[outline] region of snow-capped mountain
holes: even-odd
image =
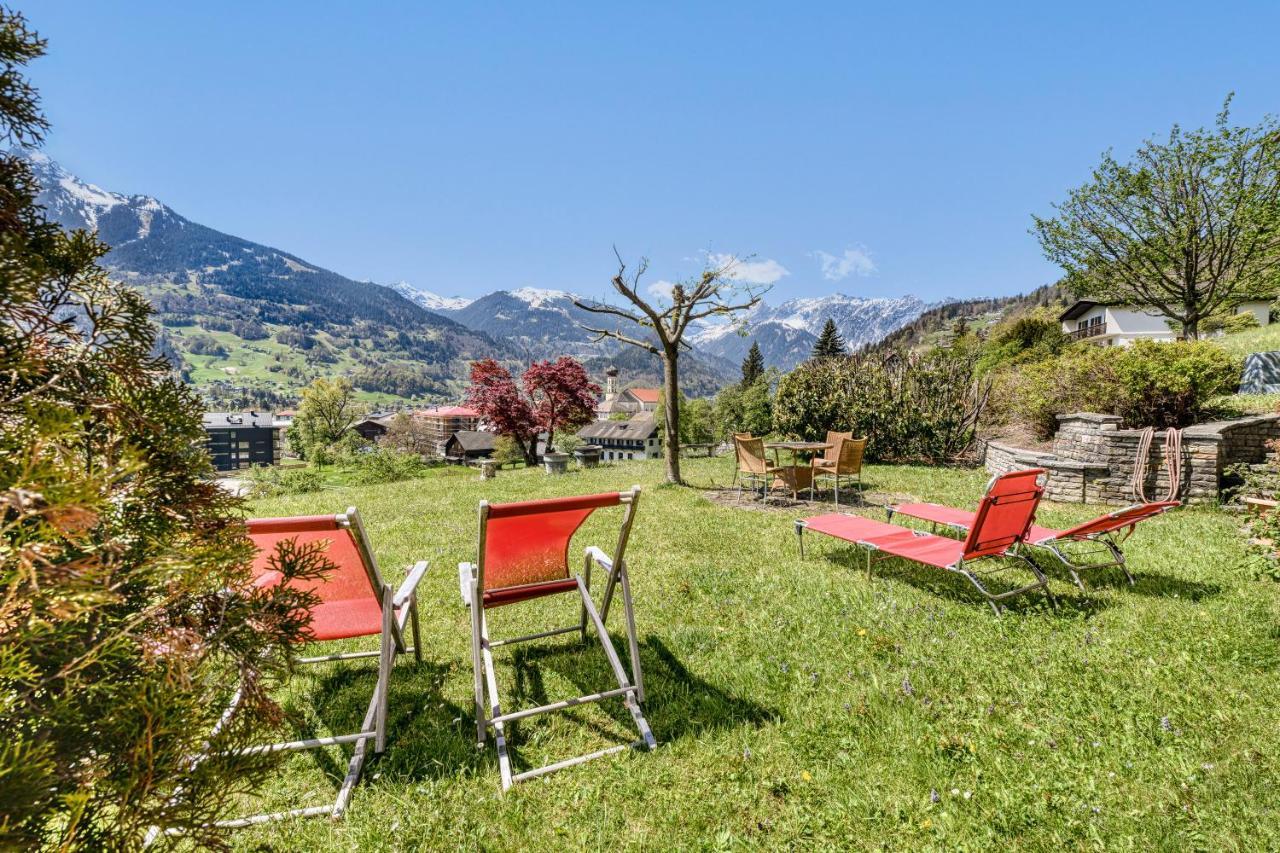
[[[26,157],[42,189],[39,199],[54,220],[66,227],[97,230],[101,239],[116,248],[149,237],[154,229],[162,230],[166,227],[181,227],[185,220],[153,197],[144,195],[126,195],[106,190],[82,180],[40,152],[25,152]]]
[[[428,310],[440,313],[459,310],[470,304],[473,300],[462,297],[450,297],[442,296],[433,292],[417,288],[405,281],[401,281],[388,286],[393,290],[413,302]]]
[[[707,324],[694,335],[693,343],[704,351],[732,361],[742,360],[753,341],[759,344],[766,364],[787,370],[807,358],[827,318],[833,320],[851,351],[880,340],[897,329],[913,321],[931,306],[913,296],[886,298],[865,298],[836,293],[821,297],[792,299],[773,307],[763,302],[740,322]]]

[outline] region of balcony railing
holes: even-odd
[[[1107,323],[1099,323],[1086,326],[1069,333],[1069,337],[1075,340],[1080,340],[1102,335],[1106,334],[1107,328]]]

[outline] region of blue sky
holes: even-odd
[[[18,4],[50,43],[50,54],[31,68],[54,128],[45,150],[84,178],[109,189],[155,195],[195,221],[284,249],[352,277],[409,282],[451,296],[528,286],[601,294],[614,270],[613,244],[628,258],[649,256],[654,280],[694,275],[708,255],[754,256],[743,275],[775,282],[770,301],[834,291],[871,296],[913,293],[931,299],[1021,292],[1058,277],[1027,231],[1031,218],[1084,179],[1106,147],[1124,155],[1146,136],[1211,122],[1228,90],[1237,92],[1233,116],[1243,123],[1280,110],[1280,3],[748,4],[405,4],[49,2]]]

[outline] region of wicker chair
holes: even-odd
[[[731,486],[736,484],[740,469],[741,464],[737,446],[739,440],[749,440],[753,438],[752,433],[747,432],[733,434],[735,457],[735,468],[733,478],[731,481]]]
[[[866,438],[854,439],[850,434],[828,433],[828,441],[834,445],[821,457],[815,457],[812,461],[812,483],[810,487],[810,500],[814,498],[818,479],[834,480],[834,497],[836,505],[839,506],[839,494],[841,478],[846,477],[855,479],[860,491],[862,487],[861,474],[862,462],[867,442]],[[830,441],[834,435],[836,440]]]
[[[738,484],[738,503],[741,499],[744,484],[750,482],[753,492],[758,485],[762,499],[766,496],[770,483],[781,469],[769,463],[765,453],[763,438],[741,438],[735,435],[735,448],[738,464],[737,470],[740,477]]]

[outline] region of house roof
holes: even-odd
[[[658,403],[660,399],[660,389],[654,388],[632,388],[627,390],[623,393],[628,393],[632,395],[642,402],[647,403]]]
[[[467,430],[458,430],[451,435],[446,444],[452,444],[456,442],[464,451],[476,451],[491,450],[495,448],[496,435],[491,432]]]
[[[642,413],[634,415],[626,421],[597,421],[585,427],[576,434],[582,439],[610,439],[615,440],[626,439],[642,441],[652,437],[657,432],[658,423],[651,413]]]
[[[1074,319],[1089,310],[1099,305],[1104,304],[1094,300],[1078,300],[1067,308],[1059,317],[1060,322],[1065,322]]]
[[[274,416],[270,413],[256,412],[217,412],[203,413],[202,418],[203,426],[207,429],[230,429],[269,428],[273,426]]]
[[[467,417],[476,418],[480,417],[480,413],[474,409],[462,406],[436,406],[429,408],[419,410],[415,412],[416,415],[426,417]]]

